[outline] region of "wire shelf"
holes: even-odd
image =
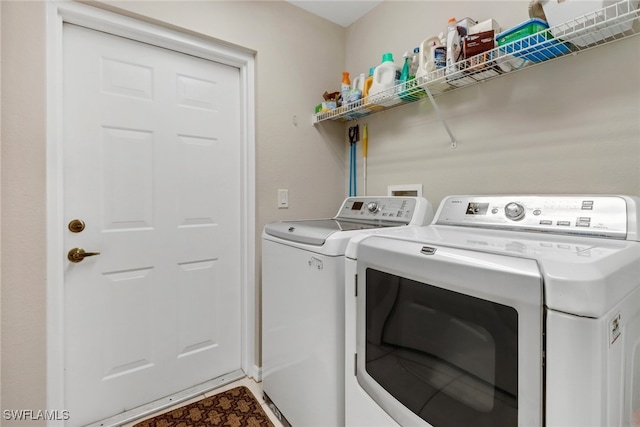
[[[454,90],[472,85],[551,60],[597,47],[640,34],[640,12],[637,0],[623,0],[615,4],[538,32],[529,36],[504,44],[456,63],[454,72],[445,73],[445,69],[438,69],[427,74],[397,85],[380,93],[347,104],[330,111],[317,113],[313,117],[314,124],[327,120],[347,122],[393,108],[429,98]]]

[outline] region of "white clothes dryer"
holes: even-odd
[[[345,420],[347,426],[410,426],[456,427],[465,425],[513,427],[532,426],[561,427],[612,426],[637,427],[640,423],[640,203],[638,197],[591,195],[514,196],[450,196],[442,202],[431,225],[403,230],[389,230],[374,236],[361,236],[351,240],[346,253],[345,283],[357,283],[345,289]]]
[[[266,399],[284,424],[299,426],[344,426],[344,256],[348,240],[358,235],[374,233],[384,229],[426,225],[433,219],[433,210],[430,203],[422,197],[348,197],[333,218],[278,222],[267,225],[263,232],[262,261],[262,364],[263,390]]]

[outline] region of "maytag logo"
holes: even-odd
[[[434,255],[436,251],[436,248],[424,246],[421,250],[421,253],[425,255]]]

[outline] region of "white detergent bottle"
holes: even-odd
[[[352,90],[359,90],[362,94],[364,91],[364,85],[366,78],[366,77],[365,73],[361,73],[361,74],[353,79],[352,86]]]
[[[456,64],[461,57],[462,53],[462,42],[457,26],[457,22],[455,18],[450,18],[448,22],[446,49],[446,74],[451,74],[458,71],[458,65]]]
[[[439,37],[432,37],[422,41],[419,48],[418,67],[416,74],[416,78],[423,77],[429,73],[435,70],[435,47],[442,47]]]
[[[382,57],[382,63],[375,68],[373,76],[373,81],[369,93],[369,97],[380,96],[380,102],[374,102],[377,104],[389,106],[402,102],[392,90],[399,82],[401,69],[398,65],[394,63],[392,53],[385,53]]]

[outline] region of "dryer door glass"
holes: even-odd
[[[366,279],[366,372],[400,402],[421,418],[438,427],[469,425],[480,426],[517,426],[518,391],[518,312],[510,307],[374,270],[368,268]]]

